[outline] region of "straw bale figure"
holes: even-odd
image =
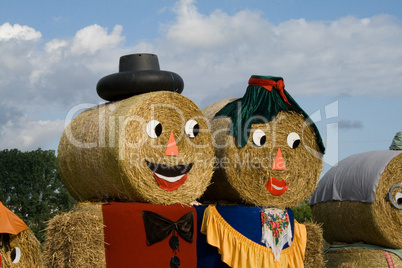
[[[224,100],[211,105],[203,110],[204,115],[210,120],[217,165],[211,184],[201,199],[201,202],[218,203],[205,210],[202,230],[210,244],[218,248],[223,262],[232,267],[268,265],[283,265],[291,267],[320,267],[323,263],[321,250],[322,240],[321,228],[316,224],[302,225],[293,220],[293,213],[289,208],[297,205],[311,196],[316,186],[322,167],[323,154],[325,149],[318,131],[314,123],[284,88],[284,83],[281,77],[252,75],[246,93],[242,98]],[[229,224],[234,226],[244,218],[240,216],[235,219],[225,218],[223,210],[231,210],[230,205],[237,205],[241,211],[244,207],[250,211],[250,215],[255,215],[261,230],[258,211],[261,211],[261,221],[265,222],[271,230],[265,234],[262,228],[262,234],[271,237],[271,231],[278,242],[284,236],[282,226],[288,226],[286,222],[291,222],[292,229],[297,230],[293,235],[294,240],[279,249],[276,248],[281,242],[273,246],[267,242],[261,246],[256,244],[262,241],[252,240],[257,243],[250,243],[250,247],[256,247],[255,254],[233,260],[229,255],[232,248],[227,253],[223,242],[213,238],[213,232],[209,225],[213,225],[214,217],[223,218]],[[251,220],[246,228],[251,229]],[[237,229],[242,235],[248,230],[241,231]],[[289,253],[298,250],[299,254]],[[253,265],[253,259],[258,259]],[[260,235],[255,238],[261,239]]]
[[[120,72],[102,78],[98,83],[98,94],[110,102],[89,109],[76,116],[65,129],[60,141],[58,155],[60,172],[65,185],[74,198],[83,202],[72,211],[57,216],[49,222],[45,247],[46,264],[52,267],[160,267],[170,265],[170,267],[189,266],[196,263],[196,233],[195,210],[192,206],[192,202],[199,198],[210,183],[215,160],[208,123],[199,108],[190,100],[180,94],[183,88],[183,82],[177,74],[160,70],[156,55],[152,54],[134,54],[120,57]]]

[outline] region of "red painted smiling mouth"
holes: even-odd
[[[166,166],[167,165],[153,163],[146,161],[147,165],[153,172],[154,177],[156,180],[160,188],[167,191],[172,191],[178,189],[185,182],[187,178],[187,174],[192,168],[193,164],[184,165]]]
[[[275,178],[271,178],[266,182],[265,186],[270,193],[277,196],[284,194],[289,187],[289,183],[288,185],[285,180],[279,180]]]

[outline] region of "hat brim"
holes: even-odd
[[[184,83],[181,77],[176,73],[167,71],[143,70],[139,71],[120,72],[106,76],[99,80],[97,86],[97,94],[103,99],[109,101],[115,101],[130,97],[132,96],[155,91],[168,91],[180,93],[183,91]]]

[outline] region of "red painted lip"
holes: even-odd
[[[289,187],[289,183],[288,185],[285,180],[279,180],[275,178],[271,178],[266,182],[265,186],[270,193],[277,196],[281,195],[285,193]]]
[[[178,180],[174,182],[170,182],[162,178],[158,177],[159,176],[155,173],[153,173],[154,177],[156,180],[160,188],[167,191],[172,191],[177,189],[185,182],[187,178],[187,174],[184,174],[181,179]]]

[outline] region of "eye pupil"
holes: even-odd
[[[196,124],[193,129],[193,135],[196,136],[199,134],[199,126],[200,125]]]
[[[14,261],[16,257],[16,252],[15,248],[14,248],[11,253],[10,256],[12,261]]]
[[[266,136],[262,136],[264,137],[261,137],[260,142],[261,145],[264,145],[266,141]]]
[[[19,247],[15,247],[12,251],[10,255],[12,262],[13,263],[18,263],[20,261],[21,255],[21,251]]]
[[[162,131],[162,125],[159,123],[155,128],[155,132],[156,136],[160,137],[159,136],[161,135]]]
[[[395,198],[397,204],[400,205],[402,204],[402,193],[401,192],[397,192],[399,193],[396,193]]]
[[[292,148],[295,149],[299,146],[300,142],[300,140],[297,140],[293,142],[293,144]]]

